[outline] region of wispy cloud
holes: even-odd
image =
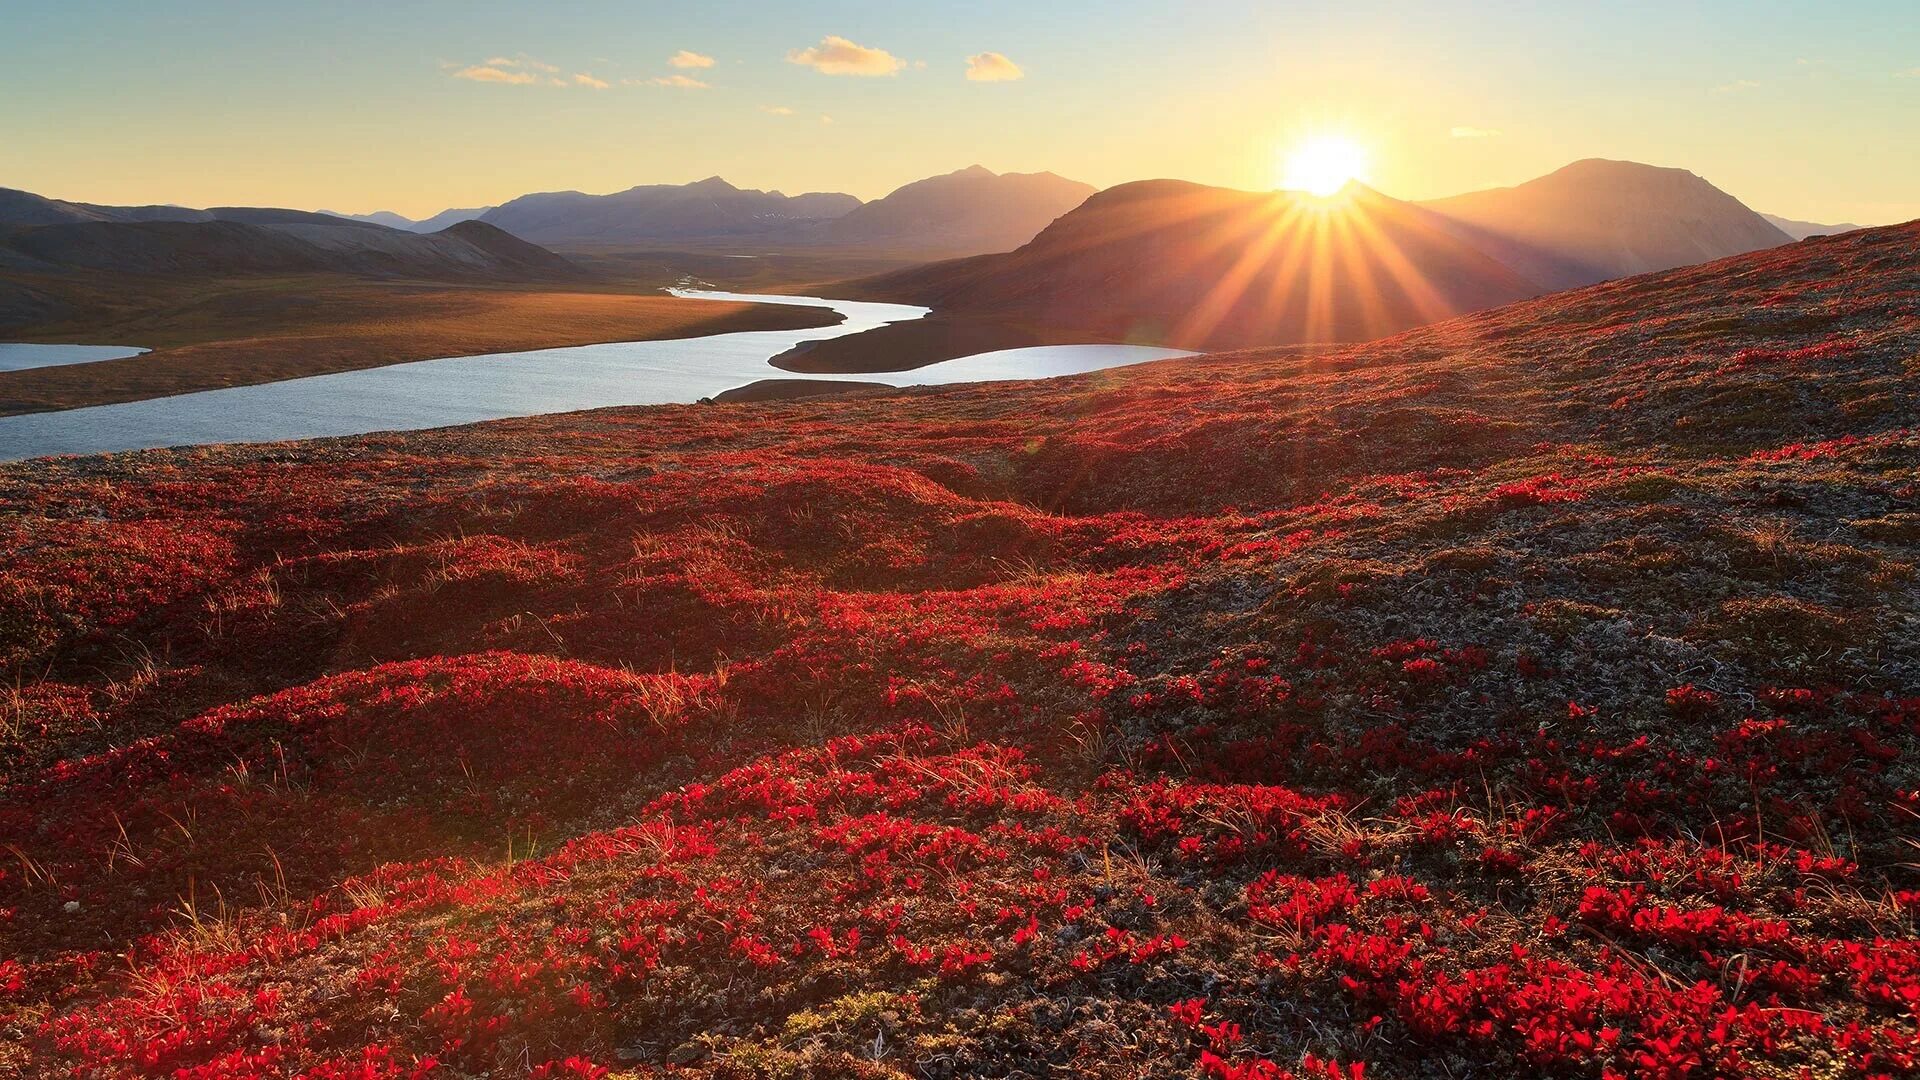
[[[511,69],[494,64],[468,66],[452,72],[453,77],[472,81],[522,85],[538,82],[540,78],[531,72]]]
[[[1450,128],[1450,137],[1457,139],[1477,139],[1498,137],[1503,134],[1502,130],[1468,125],[1461,125]]]
[[[600,90],[607,89],[610,84],[586,72],[573,74],[573,82],[578,85]]]
[[[551,74],[561,71],[558,66],[546,63],[522,53],[514,57],[494,56],[484,61],[484,66],[503,68],[524,68]]]
[[[472,81],[516,85],[531,85],[543,82],[557,86],[568,85],[567,81],[554,77],[561,71],[559,67],[522,54],[513,57],[493,56],[481,63],[468,66],[449,65],[453,77]]]
[[[906,66],[906,62],[883,49],[866,47],[839,36],[828,35],[817,46],[789,51],[788,62],[809,67],[825,75],[873,77],[893,75]]]
[[[761,111],[770,115],[782,117],[789,117],[795,115],[795,110],[790,107],[784,106],[772,106],[764,105],[760,107]]]
[[[966,75],[968,81],[985,82],[1017,81],[1024,78],[1024,71],[1005,55],[997,52],[984,52],[968,57]]]
[[[621,80],[623,85],[638,86],[650,86],[693,90],[710,88],[708,83],[684,74],[674,74],[657,77],[628,79]]]
[[[715,67],[716,58],[688,50],[683,49],[674,54],[667,61],[670,66],[683,69],[703,69]]]
[[[1914,68],[1893,73],[1895,78],[1920,78],[1920,66]]]
[[[1714,94],[1729,94],[1741,92],[1759,87],[1761,83],[1754,80],[1740,79],[1729,83],[1713,87],[1710,92]]]

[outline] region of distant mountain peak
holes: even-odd
[[[822,232],[826,221],[842,216],[860,204],[853,196],[834,193],[808,193],[790,197],[778,191],[743,189],[716,175],[687,184],[647,184],[609,195],[539,193],[521,196],[481,215],[481,219],[535,243],[660,243],[681,240],[747,236],[795,239]]]
[[[1040,230],[1093,195],[1093,187],[1049,174],[997,174],[978,163],[956,171],[915,181],[845,215],[831,226],[828,234],[837,242],[896,245],[903,250],[942,255],[976,254],[1011,250],[1032,239]]]
[[[1478,191],[1422,203],[1527,276],[1550,288],[1563,288],[1706,261],[1786,243],[1790,237],[1729,195],[1687,169],[1594,158],[1577,161],[1551,173],[1515,186]]]

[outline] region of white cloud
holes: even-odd
[[[1729,83],[1714,87],[1709,91],[1714,94],[1728,94],[1741,92],[1759,87],[1762,84],[1754,80],[1740,79]]]
[[[1894,77],[1899,78],[1920,78],[1920,67],[1918,67],[1902,71],[1896,72]]]
[[[1024,71],[1004,54],[993,52],[985,52],[968,57],[966,77],[969,81],[984,82],[994,82],[1015,81],[1024,78]]]
[[[670,66],[683,69],[701,69],[712,68],[717,63],[713,57],[682,49],[669,58],[667,62]]]
[[[474,65],[453,71],[453,77],[473,81],[520,85],[531,84],[539,81],[537,76],[529,72],[513,70],[495,65]]]
[[[795,115],[795,110],[790,107],[784,106],[768,106],[764,105],[760,107],[761,111],[770,115],[784,117],[789,117]]]
[[[458,69],[452,71],[453,77],[474,81],[518,85],[529,85],[541,82],[543,74],[549,76],[559,73],[560,68],[519,53],[516,57],[492,56],[480,64],[463,67],[456,65],[441,65]],[[566,81],[558,78],[546,78],[549,84],[557,86],[569,85]]]
[[[709,84],[693,77],[681,74],[639,79],[622,79],[623,85],[639,86],[640,85],[693,90],[709,88]]]
[[[572,80],[575,84],[599,90],[607,89],[610,84],[591,75],[591,73],[575,73]]]
[[[790,51],[787,60],[792,63],[813,68],[821,74],[871,77],[895,75],[907,63],[883,49],[865,47],[840,36],[828,35],[817,45],[804,49]]]
[[[1451,138],[1462,139],[1473,139],[1497,137],[1503,134],[1502,130],[1466,125],[1451,127],[1450,132]]]

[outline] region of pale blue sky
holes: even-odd
[[[1051,170],[1101,185],[1165,175],[1248,188],[1271,187],[1283,149],[1312,132],[1342,130],[1370,148],[1374,186],[1415,199],[1522,180],[1583,156],[1617,157],[1690,168],[1758,209],[1805,218],[1876,223],[1920,217],[1920,3],[1910,0],[1830,2],[1463,3],[1019,0],[947,4],[567,0],[539,5],[500,2],[276,3],[7,0],[0,46],[0,184],[89,201],[268,204],[424,213],[554,188],[599,191],[720,174],[743,186],[881,194],[902,182],[978,162],[998,170]],[[788,59],[831,34],[888,54],[905,66],[890,76],[829,75]],[[1025,73],[1019,81],[969,82],[967,58],[986,52],[1002,53]],[[456,77],[499,57],[516,83]],[[681,49],[713,58],[712,67],[674,68],[666,61]],[[704,87],[654,85],[677,74]]]

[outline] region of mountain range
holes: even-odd
[[[320,210],[322,214],[425,233],[476,217],[533,243],[578,246],[670,246],[684,243],[854,247],[888,251],[905,257],[942,258],[1014,249],[1095,192],[1095,187],[1049,173],[1001,174],[978,165],[911,183],[871,203],[839,192],[795,195],[739,188],[716,176],[687,185],[645,185],[602,196],[573,191],[527,194],[498,206],[448,210],[419,222],[387,210],[359,216]]]
[[[977,164],[965,169],[905,185],[881,199],[857,207],[828,225],[827,238],[836,244],[903,245],[927,255],[963,255],[1013,250],[1031,239],[1054,220],[1082,204],[1097,188],[1047,172],[1028,174],[996,174]]]
[[[339,219],[327,214],[279,208],[227,207],[198,209],[169,205],[113,206],[64,201],[17,189],[0,188],[0,228],[99,223],[177,222],[202,223],[218,221],[257,225],[274,224],[331,224]]]
[[[19,274],[110,273],[230,276],[260,274],[338,273],[359,276],[433,279],[530,280],[573,276],[579,271],[564,258],[482,222],[468,220],[431,233],[417,233],[315,212],[274,208],[145,206],[123,207],[67,202],[12,189],[0,189],[0,270]]]
[[[1443,318],[1569,287],[1709,260],[1791,242],[1788,235],[1691,172],[1591,159],[1522,185],[1422,203],[1399,201],[1355,183],[1331,200],[1287,192],[1252,193],[1172,181],[1127,183],[1097,194],[1013,252],[935,263],[845,284],[852,295],[932,306],[942,313],[1016,320],[1190,348],[1365,340]]]
[[[529,194],[509,201],[484,213],[479,219],[531,242],[545,244],[631,245],[718,238],[807,236],[818,232],[826,222],[849,213],[861,204],[854,196],[836,193],[811,193],[789,196],[777,191],[741,189],[716,176],[687,185],[642,185],[609,195],[590,195],[575,191]]]
[[[1786,218],[1770,214],[1761,214],[1763,218],[1795,240],[1807,239],[1815,236],[1836,235],[1859,230],[1867,226],[1851,223],[1825,224]]]
[[[1399,200],[1355,184],[1330,201],[1288,192],[1245,192],[1175,181],[1141,181],[1101,191],[1050,173],[996,174],[979,165],[909,184],[870,204],[844,194],[743,190],[716,176],[688,185],[643,185],[607,196],[568,192],[525,195],[496,207],[450,210],[420,223],[388,213],[354,216],[274,208],[95,205],[0,188],[0,269],[31,273],[86,271],[224,274],[334,272],[364,276],[516,280],[570,275],[574,267],[543,246],[793,245],[813,250],[849,250],[945,260],[843,284],[848,295],[928,305],[947,315],[1197,348],[1367,339],[1533,295],[1778,246],[1798,235],[1848,228],[1769,220],[1690,172],[1626,162],[1587,159],[1526,183],[1418,203]]]
[[[377,211],[366,214],[351,214],[321,209],[318,213],[350,220],[382,225],[404,231],[424,233],[437,232],[455,224],[480,217],[495,207],[483,207],[447,209],[428,218],[415,220],[392,211]]]

